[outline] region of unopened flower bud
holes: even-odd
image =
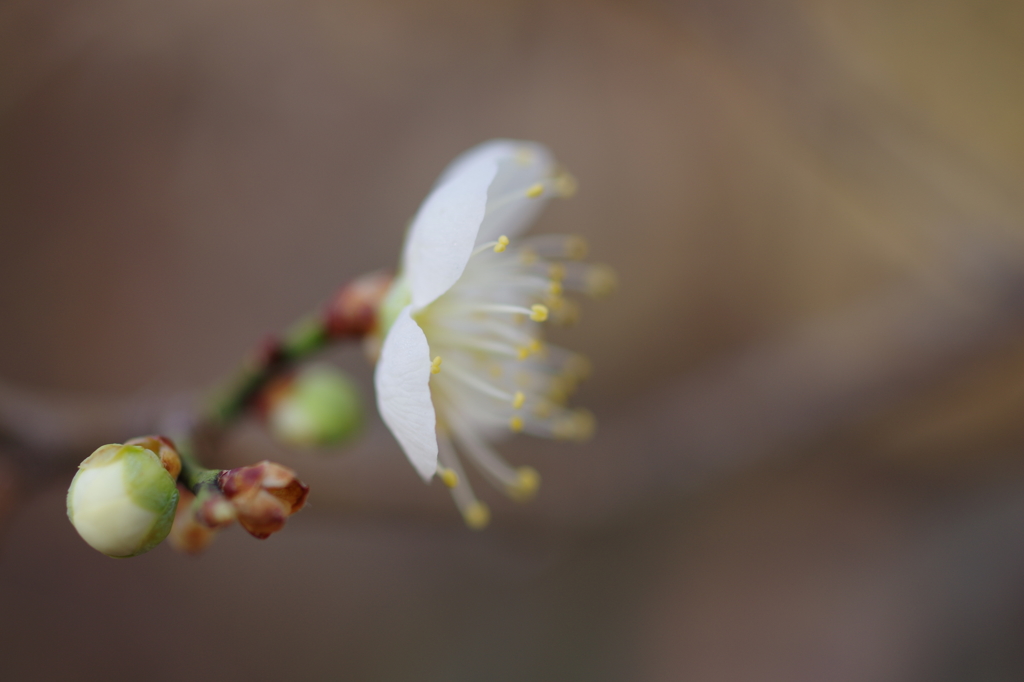
[[[294,471],[283,466],[263,460],[260,464],[227,470],[220,474],[219,485],[225,496],[235,508],[239,522],[245,530],[257,538],[264,539],[282,528],[288,516],[300,510],[305,502],[309,488],[298,480]]]
[[[266,389],[263,408],[266,421],[273,434],[283,442],[303,446],[323,446],[341,443],[353,437],[359,430],[363,421],[363,408],[357,387],[343,372],[327,365],[311,365],[290,376],[284,377]]]
[[[160,457],[152,451],[138,445],[113,444],[100,447],[81,463],[68,491],[67,506],[69,519],[83,539],[94,548],[111,557],[122,558],[135,556],[150,550],[166,538],[170,530],[178,500],[178,493],[174,480],[161,463]]]
[[[377,324],[377,311],[391,284],[392,277],[384,272],[373,272],[358,278],[341,289],[330,304],[327,313],[327,332],[334,337],[362,337],[369,333]]]

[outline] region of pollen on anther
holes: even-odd
[[[505,251],[510,242],[508,237],[502,234],[498,239],[493,249],[495,253],[501,253]]]
[[[514,409],[518,409],[522,408],[525,402],[525,394],[521,391],[517,391],[514,395],[512,403]]]
[[[517,480],[513,490],[510,491],[516,500],[524,501],[534,497],[538,490],[540,485],[540,476],[538,472],[531,467],[522,467],[517,470]]]
[[[441,370],[442,359],[441,356],[436,356],[431,363],[431,374],[438,374]]]
[[[459,482],[459,478],[457,473],[453,469],[439,466],[437,472],[438,475],[444,485],[449,488],[455,488]]]
[[[557,280],[552,280],[549,284],[549,293],[554,296],[560,296],[563,292],[563,286],[561,282]]]
[[[543,322],[548,318],[549,312],[548,308],[542,304],[535,304],[531,306],[530,319],[536,322]]]
[[[577,182],[573,176],[567,172],[562,172],[555,178],[555,188],[559,195],[566,198],[573,196],[577,189]]]
[[[469,527],[475,530],[480,530],[484,528],[488,525],[490,518],[490,511],[486,504],[477,500],[468,505],[463,513],[464,520]]]
[[[521,416],[516,415],[511,418],[509,422],[509,426],[512,431],[518,433],[523,431],[525,425],[523,420]]]
[[[544,190],[544,185],[540,183],[536,183],[528,188],[526,191],[526,196],[530,198],[536,198],[542,195]]]
[[[586,240],[579,236],[574,235],[567,238],[565,244],[566,254],[568,258],[575,260],[581,260],[586,257],[588,250],[588,246]]]
[[[530,354],[530,349],[526,346],[521,346],[517,348],[517,358],[520,360],[524,360],[528,358]]]

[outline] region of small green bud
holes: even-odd
[[[358,388],[342,371],[326,365],[310,365],[268,388],[265,406],[265,416],[271,432],[283,442],[303,446],[319,446],[334,445],[350,439],[357,434],[363,423],[363,408]]]
[[[111,557],[124,558],[135,556],[150,550],[166,538],[170,530],[178,500],[175,481],[161,463],[160,458],[150,450],[136,445],[111,444],[100,447],[81,463],[68,491],[67,500],[68,517],[82,538],[95,549]]]

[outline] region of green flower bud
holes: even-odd
[[[124,558],[135,556],[150,550],[166,538],[170,530],[178,500],[175,481],[163,466],[159,457],[150,450],[136,445],[111,444],[100,447],[81,463],[68,491],[67,500],[68,517],[81,537],[93,548],[111,557]]]
[[[350,439],[357,434],[363,422],[363,408],[358,389],[344,373],[330,366],[315,365],[305,367],[293,376],[287,377],[268,389],[265,410],[266,420],[273,434],[282,441],[300,446],[321,446],[338,444]]]

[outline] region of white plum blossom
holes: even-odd
[[[588,371],[588,362],[581,356],[543,342],[542,326],[545,321],[572,321],[576,316],[577,306],[563,296],[571,289],[593,294],[606,293],[615,283],[609,268],[579,263],[587,247],[580,237],[554,235],[520,238],[550,197],[571,195],[576,182],[556,165],[548,149],[537,143],[496,139],[469,150],[451,163],[421,206],[408,231],[400,270],[380,310],[378,330],[384,337],[375,374],[376,398],[381,416],[420,475],[428,481],[436,474],[448,485],[468,526],[481,529],[489,520],[489,509],[475,497],[459,460],[468,460],[484,477],[514,499],[527,499],[535,493],[540,479],[534,468],[510,466],[490,444],[514,432],[554,438],[585,439],[593,431],[593,419],[587,411],[566,409],[565,400]]]

